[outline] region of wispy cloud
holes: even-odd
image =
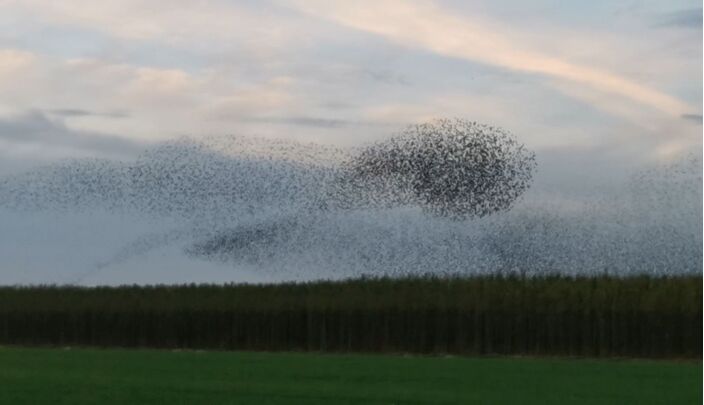
[[[69,129],[61,120],[52,119],[40,111],[28,111],[21,114],[12,116],[0,117],[0,141],[13,147],[32,145],[42,148],[51,147],[65,150],[73,150],[78,155],[87,153],[93,155],[116,157],[133,157],[144,148],[143,144],[120,137],[106,134]]]
[[[371,127],[376,126],[401,125],[397,123],[386,123],[382,122],[351,120],[343,119],[327,118],[304,116],[285,116],[283,117],[243,117],[240,121],[249,122],[275,124],[301,126],[306,127],[327,128],[358,127]]]
[[[129,117],[129,113],[125,111],[118,110],[105,112],[85,110],[86,109],[70,108],[62,108],[58,109],[50,109],[46,112],[53,115],[68,117],[87,117],[94,116],[98,117],[119,118],[125,118]]]
[[[657,25],[663,27],[679,27],[686,28],[701,29],[703,24],[703,9],[701,8],[694,8],[665,14],[660,17]]]
[[[312,117],[300,116],[296,116],[294,117],[256,117],[244,118],[243,121],[290,125],[329,128],[336,128],[351,125],[350,121],[339,119],[333,119]]]
[[[152,0],[146,3],[138,0],[103,0],[99,4],[77,0],[66,0],[55,2],[40,0],[0,0],[0,12],[18,12],[31,15],[41,24],[62,24],[96,31],[112,37],[134,41],[151,41],[163,44],[205,49],[215,47],[224,47],[247,52],[249,57],[258,54],[265,54],[296,42],[318,28],[298,19],[288,18],[266,2],[249,2],[215,1],[196,2],[185,0]],[[298,35],[289,35],[294,31]]]
[[[638,104],[650,107],[676,117],[691,109],[686,103],[657,89],[641,84],[622,75],[585,65],[573,63],[557,56],[515,45],[511,38],[501,33],[512,31],[507,27],[499,27],[493,22],[477,19],[460,18],[430,2],[407,2],[395,0],[370,0],[353,2],[301,1],[297,3],[301,10],[352,28],[375,34],[404,45],[423,49],[445,56],[479,62],[531,74],[539,74],[556,79],[573,82],[596,89],[605,93],[618,95]]]
[[[701,125],[702,124],[703,116],[700,114],[682,114],[682,116],[681,117],[686,120],[692,121]]]

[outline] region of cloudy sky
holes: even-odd
[[[80,1],[0,0],[0,173],[26,164],[69,156],[131,156],[150,143],[183,135],[243,134],[347,145],[383,138],[407,124],[444,116],[466,118],[507,128],[537,152],[570,151],[581,156],[613,155],[618,159],[665,159],[690,150],[702,150],[702,12],[700,0],[493,1],[485,0],[406,1],[246,0],[161,1],[105,0],[98,2]]]
[[[536,152],[539,167],[529,201],[555,204],[578,211],[591,199],[611,200],[622,193],[630,172],[648,165],[672,161],[702,150],[702,9],[701,0],[406,0],[98,0],[0,0],[0,183],[9,175],[65,158],[94,157],[129,160],[153,144],[180,136],[241,135],[281,138],[346,146],[379,140],[410,124],[441,117],[460,117],[505,128]],[[97,272],[95,267],[160,229],[170,230],[173,224],[150,223],[99,212],[68,214],[0,211],[0,255],[3,259],[0,283],[77,282],[93,283],[254,280],[262,275],[210,262],[194,265],[175,244]],[[699,233],[701,200],[680,210],[667,209],[693,226],[668,227]],[[361,230],[358,241],[375,240]],[[601,229],[611,232],[610,218]],[[674,239],[664,233],[655,241]]]

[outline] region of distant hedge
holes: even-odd
[[[698,358],[702,356],[702,277],[694,276],[581,277],[549,276],[538,277],[484,276],[465,278],[366,278],[336,282],[291,283],[264,285],[206,285],[98,287],[0,287],[0,344],[27,345],[57,345],[307,351],[445,353],[476,355],[494,354]]]

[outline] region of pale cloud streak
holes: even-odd
[[[610,94],[614,94],[641,105],[650,107],[673,117],[678,117],[695,109],[686,103],[661,91],[641,84],[619,74],[575,63],[533,50],[514,45],[512,38],[500,33],[512,31],[511,27],[499,27],[496,23],[456,16],[430,2],[410,2],[394,0],[377,0],[346,2],[333,2],[313,0],[296,2],[301,10],[352,28],[372,33],[401,44],[434,52],[444,56],[459,58],[532,74],[541,74],[555,79],[571,81]]]
[[[156,43],[198,49],[214,49],[223,48],[245,52],[251,57],[265,57],[310,37],[318,28],[303,20],[281,15],[276,7],[268,7],[264,1],[260,4],[233,1],[215,0],[194,1],[186,0],[165,1],[161,0],[142,1],[136,0],[105,0],[98,2],[90,2],[79,0],[48,1],[44,0],[1,0],[0,12],[29,16],[35,21],[48,25],[54,24],[81,28],[102,33],[110,37],[130,41],[151,41]],[[291,32],[297,33],[292,37]]]

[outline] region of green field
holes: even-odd
[[[491,404],[695,404],[702,399],[702,362],[688,362],[498,358],[418,357],[379,355],[325,355],[286,353],[276,354],[270,353],[71,349],[32,349],[0,347],[0,402],[4,404],[130,404],[153,403],[175,404],[186,403],[222,404],[332,404],[341,403],[386,404],[468,403]]]

